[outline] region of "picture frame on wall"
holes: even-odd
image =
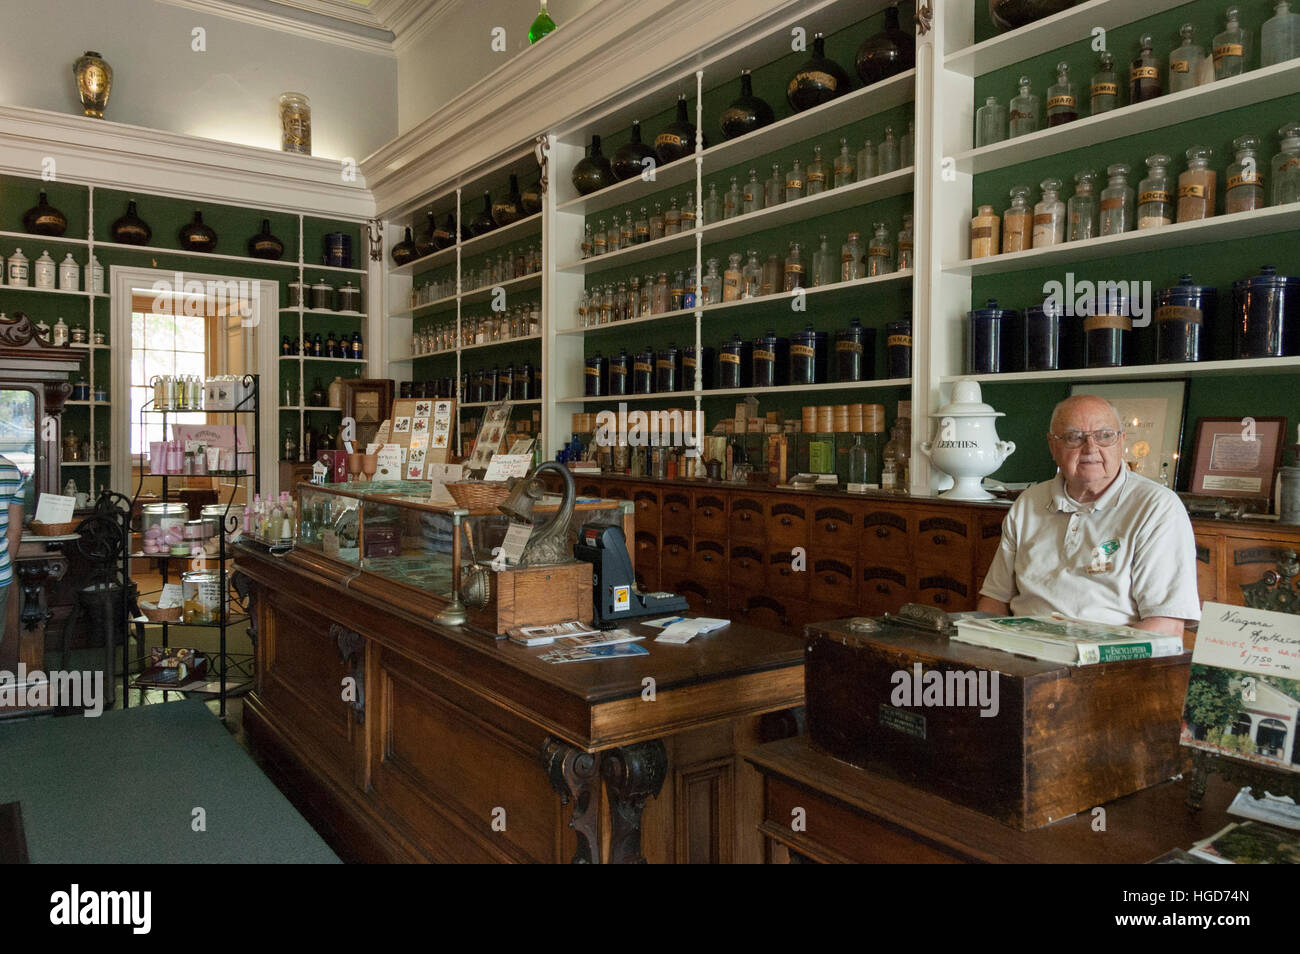
[[[1125,433],[1125,462],[1130,471],[1164,484],[1172,489],[1176,486],[1185,416],[1187,385],[1186,380],[1161,379],[1145,381],[1108,382],[1081,382],[1070,385],[1070,396],[1086,394],[1098,396],[1112,403],[1119,412]]]
[[[1258,502],[1265,513],[1272,498],[1286,434],[1287,419],[1283,417],[1211,417],[1197,419],[1189,492],[1195,495],[1236,498]]]

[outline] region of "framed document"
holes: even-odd
[[[1185,409],[1186,380],[1157,380],[1091,384],[1083,383],[1071,385],[1070,395],[1091,394],[1110,401],[1119,412],[1125,433],[1125,462],[1130,470],[1150,479],[1162,482],[1172,488],[1176,485]]]
[[[1191,494],[1244,498],[1268,502],[1272,496],[1277,470],[1281,461],[1286,422],[1284,417],[1198,418],[1194,447],[1192,472],[1189,490]]]

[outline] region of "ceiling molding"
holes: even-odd
[[[166,3],[276,31],[290,33],[306,38],[391,57],[395,57],[393,33],[387,29],[364,8],[341,0],[161,0]],[[330,11],[341,8],[361,12],[369,22],[361,21],[351,16],[345,18]]]
[[[352,219],[372,218],[375,206],[363,174],[358,170],[355,182],[344,181],[339,161],[298,155],[38,109],[0,106],[0,171],[19,176],[40,178],[45,160],[53,159],[58,180],[128,191],[180,196],[205,201]]]
[[[395,35],[394,50],[399,54],[408,48],[445,17],[461,5],[462,0],[374,0],[375,13]]]

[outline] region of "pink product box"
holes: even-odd
[[[173,475],[182,473],[183,469],[184,454],[178,444],[173,442],[150,442],[150,473],[154,475]]]
[[[326,482],[333,483],[346,483],[348,479],[347,465],[348,457],[346,451],[336,450],[318,450],[317,455],[317,461],[323,463],[330,469],[326,476]]]

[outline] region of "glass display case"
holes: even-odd
[[[299,484],[297,490],[299,522],[296,549],[354,568],[365,581],[355,578],[348,583],[349,587],[371,586],[386,589],[394,603],[408,595],[419,597],[405,606],[434,611],[451,602],[466,569],[475,564],[491,565],[497,556],[511,519],[494,509],[468,510],[453,504],[430,503],[431,482],[402,480],[317,485]],[[580,497],[576,500],[569,527],[570,551],[582,524],[620,525],[630,541],[633,537],[631,507],[624,502]],[[533,526],[549,523],[559,508],[561,497],[549,494],[534,508]]]

